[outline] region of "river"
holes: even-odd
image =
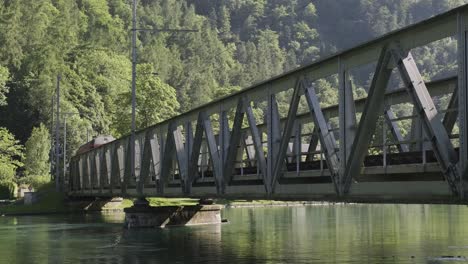
[[[0,263],[273,263],[468,263],[468,207],[443,205],[406,205],[338,204],[301,207],[262,208],[240,208],[223,210],[223,217],[229,220],[228,224],[160,229],[126,230],[122,228],[124,214],[65,215],[0,217]]]

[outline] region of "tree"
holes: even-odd
[[[45,176],[49,174],[50,165],[49,162],[49,156],[51,148],[50,135],[48,129],[41,123],[39,127],[33,128],[32,133],[30,137],[27,141],[25,145],[25,158],[24,167],[25,167],[27,176]]]
[[[15,178],[17,168],[22,167],[23,165],[20,160],[23,158],[23,146],[20,145],[18,140],[15,139],[13,134],[10,133],[6,128],[0,127],[0,182],[13,182]]]
[[[154,67],[150,64],[140,64],[137,68],[137,73],[136,87],[137,91],[136,122],[137,128],[141,129],[165,120],[176,115],[179,107],[175,89],[162,81],[158,77],[154,76]],[[119,101],[121,104],[117,111],[116,119],[114,120],[115,132],[121,135],[126,134],[130,132],[131,116],[131,91],[128,91],[119,95],[120,99]]]
[[[0,66],[0,106],[6,105],[6,95],[8,92],[8,88],[6,85],[6,83],[9,77],[9,73],[7,68]]]

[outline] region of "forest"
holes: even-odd
[[[468,0],[330,0],[324,1],[294,0],[138,0],[138,28],[157,29],[196,29],[197,32],[184,33],[170,32],[140,32],[137,41],[138,66],[137,71],[137,128],[144,128],[271,77],[389,32],[465,4]],[[91,136],[106,134],[118,137],[129,133],[131,113],[131,0],[0,0],[0,182],[9,183],[30,182],[49,177],[49,157],[54,117],[54,103],[57,75],[61,76],[61,110],[67,120],[67,157],[71,156]],[[450,38],[414,51],[425,78],[431,80],[454,74],[456,67],[456,41]],[[336,104],[338,95],[337,82],[332,78],[319,83],[323,105]],[[371,72],[355,73],[352,79],[359,97],[359,89],[369,83]],[[284,100],[279,103],[287,106],[288,102]]]

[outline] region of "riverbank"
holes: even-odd
[[[106,199],[70,200],[62,193],[56,192],[53,185],[48,185],[38,189],[39,197],[39,201],[31,205],[24,205],[24,201],[20,199],[11,204],[5,205],[0,205],[0,216],[19,215],[63,214],[76,213],[107,212],[123,212],[124,209],[133,206],[133,199]],[[261,200],[239,200],[217,199],[215,202],[228,208],[250,208],[273,207],[305,206],[327,204],[324,202],[297,201],[283,201]],[[151,206],[185,206],[198,204],[198,199],[184,198],[171,198],[149,197],[147,199]]]

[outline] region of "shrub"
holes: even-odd
[[[0,181],[0,199],[11,199],[15,198],[17,190],[17,186],[14,182],[10,181]]]
[[[43,186],[49,183],[50,183],[51,179],[50,175],[36,176],[29,175],[31,176],[24,177],[20,179],[20,183],[23,184],[30,185],[36,190],[40,189]]]

